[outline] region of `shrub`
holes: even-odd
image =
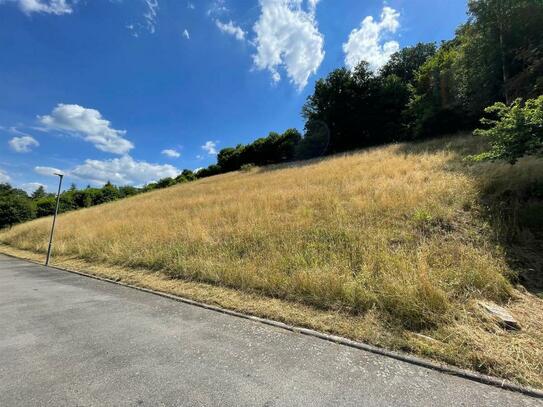
[[[32,219],[34,215],[32,205],[29,199],[15,193],[0,197],[0,229],[9,226]]]
[[[535,99],[529,99],[523,105],[522,100],[518,99],[509,106],[503,103],[497,103],[485,109],[486,114],[495,115],[495,118],[484,118],[480,121],[488,128],[475,130],[474,135],[488,137],[491,146],[490,150],[472,157],[477,160],[505,160],[512,164],[516,163],[520,158],[526,155],[543,156],[543,95]]]
[[[240,171],[245,172],[250,172],[257,167],[253,164],[245,164],[241,166]]]

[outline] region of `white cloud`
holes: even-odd
[[[193,3],[189,2],[187,4],[187,8],[191,10],[194,10],[195,9],[195,5]]]
[[[29,194],[31,194],[41,186],[42,187],[46,190],[47,190],[47,187],[43,184],[35,182],[29,182],[31,183],[26,183],[21,185],[21,188]]]
[[[382,38],[385,33],[395,33],[400,26],[399,18],[400,16],[399,12],[389,7],[384,7],[381,14],[381,21],[375,22],[372,16],[368,16],[362,21],[359,29],[354,29],[350,34],[347,42],[342,46],[345,53],[345,63],[351,70],[362,61],[367,61],[373,71],[378,71],[389,59],[392,54],[399,51],[400,47],[398,41],[389,41],[382,44]]]
[[[102,185],[109,181],[118,185],[134,185],[139,186],[167,177],[176,177],[181,171],[173,166],[167,164],[163,165],[134,160],[131,156],[126,155],[121,157],[107,160],[95,160],[89,159],[71,169],[64,171],[51,167],[43,167],[39,166],[34,168],[35,172],[40,175],[51,176],[60,173],[67,176],[83,180],[95,185]]]
[[[118,185],[141,185],[167,177],[176,177],[181,171],[171,165],[164,165],[148,163],[144,161],[136,161],[131,156],[126,155],[122,157],[108,160],[88,160],[69,171],[69,175],[85,180],[98,185],[104,184],[108,181]]]
[[[245,31],[231,21],[227,23],[222,23],[218,18],[215,22],[220,31],[227,34],[234,36],[237,40],[243,41],[245,39],[246,33]]]
[[[261,14],[254,27],[256,35],[255,40],[257,51],[253,58],[255,67],[260,70],[267,69],[271,72],[273,80],[277,83],[281,78],[278,68],[283,67],[291,81],[301,90],[307,85],[309,76],[316,73],[324,58],[324,36],[319,32],[315,18],[315,8],[317,1],[309,1],[308,10],[304,10],[303,0],[260,0]]]
[[[308,9],[309,7],[310,12],[315,12],[317,5],[318,4],[320,0],[307,0],[308,4]]]
[[[185,39],[189,40],[190,38],[190,34],[187,29],[185,29],[182,34]]]
[[[19,153],[26,153],[31,151],[33,147],[39,147],[39,142],[32,137],[26,135],[19,137],[13,137],[8,143],[13,150]]]
[[[75,1],[70,2],[69,0],[0,0],[0,4],[4,4],[10,2],[16,2],[21,11],[28,15],[35,13],[42,13],[58,15],[69,14],[73,12],[72,6]]]
[[[166,156],[172,158],[178,158],[182,155],[179,152],[174,149],[166,149],[161,151],[161,153]]]
[[[217,147],[216,142],[210,141],[208,141],[203,145],[200,147],[210,155],[215,155],[219,152],[217,152]]]
[[[95,145],[98,150],[118,154],[124,154],[131,150],[134,146],[130,141],[124,138],[126,131],[113,129],[110,122],[102,117],[101,113],[97,110],[87,108],[77,105],[58,104],[50,115],[39,116],[40,122],[49,130],[56,130],[74,134],[80,135],[87,141]]]
[[[146,22],[146,26],[150,33],[155,33],[156,27],[157,15],[159,6],[158,4],[158,0],[144,0],[145,4],[146,4],[147,10],[144,14],[144,18]]]
[[[156,30],[157,22],[158,18],[159,2],[158,0],[139,0],[140,5],[142,5],[144,9],[141,21],[133,23],[128,24],[124,27],[129,30],[132,36],[136,38],[139,38],[142,31],[146,31],[152,34],[154,34]],[[123,0],[109,0],[112,1],[116,1],[120,2]]]
[[[229,10],[225,3],[226,3],[225,0],[214,0],[211,4],[207,12],[207,15],[210,16],[216,15],[216,16],[224,14],[229,12]]]
[[[11,178],[10,177],[4,170],[0,169],[0,183],[7,183],[9,182]]]
[[[56,176],[56,174],[65,174],[65,172],[59,169],[53,167],[41,166],[37,166],[33,169],[37,174],[47,176]]]

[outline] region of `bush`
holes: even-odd
[[[497,103],[485,109],[486,114],[494,115],[496,119],[488,118],[481,119],[481,123],[488,127],[485,129],[476,129],[474,135],[486,137],[490,140],[491,150],[472,157],[478,160],[505,160],[512,164],[516,163],[520,158],[526,155],[543,156],[543,95],[535,99],[529,99],[523,104],[522,100],[518,99],[509,106],[503,103]]]
[[[0,229],[9,226],[32,219],[34,215],[31,201],[27,198],[15,193],[11,193],[0,197]]]
[[[257,167],[253,164],[245,164],[241,166],[240,171],[245,172],[250,172]]]

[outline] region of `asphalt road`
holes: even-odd
[[[385,357],[178,302],[140,291],[17,260],[0,255],[0,406],[152,406],[466,406],[542,406],[541,401],[515,393],[430,370]]]

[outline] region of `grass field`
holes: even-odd
[[[190,296],[248,312],[346,335],[383,346],[412,351],[432,358],[543,388],[543,300],[516,285],[521,280],[533,294],[540,292],[542,203],[543,160],[523,159],[515,166],[500,163],[472,164],[462,158],[481,149],[481,140],[470,137],[460,137],[415,144],[392,145],[325,159],[222,175],[63,215],[59,218],[54,251],[58,261],[74,261],[99,267],[103,276],[113,273],[154,288],[183,293],[183,284],[197,284]],[[40,219],[0,232],[0,242],[16,251],[45,254],[51,219]],[[487,319],[477,305],[477,300],[490,300],[509,307],[524,328],[519,332],[506,332]]]

